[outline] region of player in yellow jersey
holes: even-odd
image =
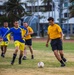
[[[1,57],[5,57],[5,54],[7,50],[7,47],[9,43],[10,38],[10,34],[9,34],[5,37],[7,38],[4,38],[0,45],[1,45],[1,49],[2,53],[1,52]],[[4,23],[4,27],[0,28],[0,34],[2,38],[7,31],[8,29],[9,31],[8,22],[5,21]]]
[[[27,27],[28,32],[25,38],[25,46],[26,44],[29,48],[31,53],[31,59],[34,59],[33,51],[32,44],[32,39],[31,35],[35,32],[33,30],[29,25],[28,27],[28,23],[24,22],[23,25],[26,29]],[[24,52],[23,60],[26,60],[26,46]]]
[[[63,48],[62,45],[63,35],[61,27],[57,24],[54,23],[54,18],[50,17],[48,19],[50,25],[48,27],[48,33],[47,31],[48,36],[46,44],[46,47],[48,47],[48,43],[50,39],[51,40],[50,43],[55,56],[61,64],[61,67],[64,67],[65,66],[66,58],[64,58]]]

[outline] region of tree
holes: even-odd
[[[44,3],[46,7],[46,9],[45,7],[46,11],[49,11],[49,17],[50,15],[50,11],[53,11],[54,5],[54,4],[53,0],[42,0],[42,3]]]
[[[16,19],[18,20],[23,16],[26,14],[25,9],[23,6],[24,5],[25,7],[25,3],[21,3],[21,0],[8,0],[8,1],[4,3],[4,5],[6,8],[5,7],[6,13],[6,17],[7,17],[12,21]]]
[[[73,17],[74,17],[74,0],[69,0],[70,2],[70,8],[69,6],[70,14],[70,18]]]

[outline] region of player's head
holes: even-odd
[[[8,27],[8,22],[6,21],[4,21],[4,27]]]
[[[19,24],[18,20],[15,20],[13,23],[16,28],[20,25]]]
[[[53,17],[49,17],[48,20],[51,26],[52,25],[54,24],[54,18]]]
[[[23,22],[23,26],[27,28],[28,27],[28,23],[27,22]]]

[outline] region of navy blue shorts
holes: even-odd
[[[27,39],[29,40],[25,40],[25,45],[27,45],[31,46],[32,44],[32,39]]]
[[[50,44],[51,44],[52,49],[53,51],[56,50],[63,50],[62,44],[62,40],[59,38],[55,39],[52,39]]]

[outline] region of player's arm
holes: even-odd
[[[4,34],[3,38],[5,38],[10,32],[11,34],[11,29],[9,30]]]
[[[27,29],[21,29],[22,39],[25,39],[26,35],[27,35],[28,31]]]
[[[32,28],[29,28],[29,31],[27,35],[32,35],[34,32]]]
[[[46,47],[48,47],[49,39],[50,41],[50,36],[48,35],[46,43]]]
[[[2,32],[0,27],[0,42],[3,41],[2,36]]]
[[[60,32],[61,38],[62,41],[63,39],[63,32]]]
[[[60,26],[58,26],[58,29],[57,27],[59,34],[60,32],[61,37],[60,37],[62,41],[63,39],[63,34],[62,30]]]
[[[11,34],[10,33],[6,36],[9,42],[11,39]]]

